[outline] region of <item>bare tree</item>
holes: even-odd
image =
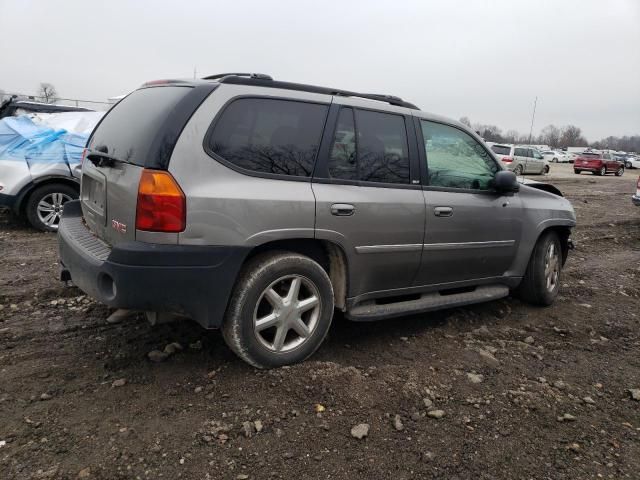
[[[561,133],[560,129],[555,126],[551,124],[543,128],[541,132],[540,138],[542,143],[546,144],[552,147],[557,147],[560,141]]]
[[[470,119],[466,116],[464,116],[459,119],[460,123],[461,123],[469,127],[472,125]]]
[[[39,85],[38,96],[42,102],[47,103],[55,103],[57,100],[57,93],[56,89],[53,84],[44,82]]]
[[[587,140],[583,136],[580,128],[573,125],[568,125],[562,128],[559,144],[561,147],[578,146],[587,146],[588,144]]]

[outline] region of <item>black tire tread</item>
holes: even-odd
[[[544,261],[544,256],[546,252],[547,239],[551,237],[556,241],[557,246],[560,252],[560,243],[557,233],[553,231],[547,231],[542,234],[536,243],[532,253],[525,273],[521,282],[516,291],[518,297],[522,300],[533,305],[546,306],[550,305],[555,299],[555,295],[550,298],[548,294],[539,283],[539,272],[536,267],[539,263]],[[558,278],[558,284],[560,281],[560,274]]]

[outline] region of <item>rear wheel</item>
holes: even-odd
[[[547,165],[545,165],[543,169],[543,174],[545,174],[545,175],[549,173],[550,169],[551,168]]]
[[[574,173],[576,174],[580,174],[581,172],[582,171],[578,169],[574,169]]]
[[[624,173],[625,168],[622,165],[615,173],[616,176],[622,176]]]
[[[558,163],[558,159],[557,158],[553,158],[552,161],[554,163]]]
[[[44,231],[57,231],[59,223],[63,210],[64,204],[69,201],[78,198],[78,194],[76,190],[69,185],[59,183],[45,185],[36,189],[32,192],[26,205],[26,215],[31,225],[35,228]]]
[[[522,175],[523,171],[523,169],[521,165],[518,165],[513,171],[513,173],[517,176]]]
[[[239,277],[229,305],[222,331],[227,344],[241,359],[258,368],[274,368],[303,361],[316,351],[326,336],[332,321],[334,302],[332,286],[328,275],[318,263],[303,255],[285,252],[272,252],[260,255],[250,260]]]
[[[557,296],[559,289],[562,265],[562,255],[560,241],[558,235],[552,231],[548,231],[541,236],[535,246],[524,276],[520,285],[517,290],[518,296],[523,300],[531,304],[545,306],[551,305]]]
[[[606,174],[606,167],[604,166],[602,166],[598,172],[597,174],[601,176],[607,175]]]

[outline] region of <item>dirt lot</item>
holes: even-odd
[[[629,390],[640,387],[640,209],[630,205],[638,171],[628,172],[621,178],[565,175],[572,167],[554,164],[550,180],[572,200],[580,223],[574,234],[577,245],[565,268],[560,299],[550,309],[533,308],[512,298],[476,306],[370,324],[351,323],[338,317],[321,351],[304,364],[272,371],[258,371],[242,363],[226,348],[218,332],[206,332],[190,322],[152,327],[140,316],[119,324],[106,324],[107,309],[86,299],[78,289],[62,287],[57,280],[56,236],[38,233],[0,214],[0,479],[117,478],[254,479],[273,478],[350,478],[535,479],[640,478],[640,401],[634,401]],[[162,363],[150,363],[145,354],[175,341],[185,347]],[[369,423],[368,437],[358,440],[350,434],[353,425]],[[427,415],[428,405],[445,413],[440,420]]]

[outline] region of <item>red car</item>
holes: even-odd
[[[584,152],[576,157],[574,164],[574,173],[579,174],[583,171],[588,171],[601,176],[609,173],[613,173],[617,176],[623,175],[625,168],[624,163],[615,159],[611,154],[607,153]]]

